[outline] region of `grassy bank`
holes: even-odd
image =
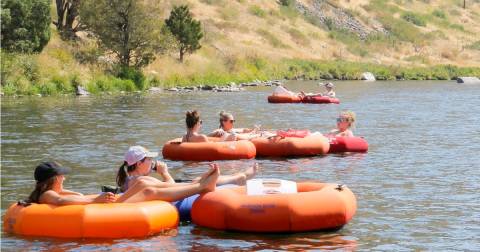
[[[162,87],[166,88],[178,86],[193,86],[202,84],[223,85],[233,82],[239,83],[252,81],[257,79],[261,80],[282,79],[297,79],[359,80],[363,72],[372,72],[380,80],[447,80],[454,79],[459,76],[480,76],[480,67],[459,67],[448,65],[442,65],[430,67],[418,67],[410,68],[395,66],[388,66],[376,64],[341,61],[321,61],[288,59],[273,61],[258,57],[251,57],[235,60],[230,67],[218,68],[210,68],[200,71],[195,71],[184,74],[175,73],[161,76],[146,72],[145,77],[128,74],[120,78],[99,67],[92,66],[80,68],[76,68],[76,70],[60,69],[45,71],[44,63],[39,55],[16,55],[2,53],[2,91],[6,96],[19,95],[45,95],[74,94],[76,85],[84,86],[91,94],[144,91],[151,87]],[[50,62],[50,66],[57,67],[54,62]],[[68,66],[68,59],[64,62]]]

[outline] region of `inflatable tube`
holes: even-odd
[[[367,152],[368,150],[368,144],[366,140],[360,137],[329,137],[330,146],[329,153],[333,153],[354,152]]]
[[[309,156],[322,154],[326,154],[329,149],[329,144],[327,138],[320,134],[313,134],[304,138],[288,137],[283,138],[279,137],[263,138],[255,138],[250,141],[255,145],[256,151],[257,156],[273,156],[277,157],[298,156]]]
[[[302,101],[302,99],[301,98],[297,96],[279,95],[270,95],[272,96],[268,96],[268,102],[271,103],[301,103]]]
[[[179,216],[175,207],[168,202],[162,201],[147,201],[149,202],[131,203],[120,203],[98,204],[78,205],[58,206],[46,204],[32,204],[28,206],[21,206],[16,203],[10,206],[4,217],[3,226],[5,232],[21,235],[66,238],[123,238],[144,237],[158,233],[164,230],[176,228],[179,221]]]
[[[163,147],[162,154],[165,159],[188,161],[202,161],[225,160],[250,159],[255,157],[256,153],[255,147],[249,140],[230,141],[220,142],[218,138],[209,138],[210,142],[192,143],[186,142],[182,143],[180,138],[178,138],[167,142]]]
[[[333,98],[325,96],[305,96],[302,100],[303,103],[307,103],[322,104],[326,104],[330,103],[339,104],[340,102],[338,98]]]
[[[286,194],[247,195],[245,186],[234,188],[221,189],[201,195],[195,202],[192,209],[192,220],[196,225],[222,230],[229,230],[255,232],[297,232],[336,229],[341,227],[350,221],[356,211],[356,199],[354,195],[347,187],[334,184],[312,183],[297,183],[298,193]]]
[[[178,201],[172,203],[177,209],[179,213],[181,223],[182,222],[191,221],[191,210],[194,203],[197,198],[201,195],[197,194],[196,194]],[[229,184],[227,185],[217,186],[217,189],[222,188],[230,188],[237,187],[237,185],[233,185]]]

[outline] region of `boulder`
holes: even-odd
[[[458,77],[457,79],[457,83],[468,84],[480,84],[480,79],[477,77]]]
[[[179,89],[174,87],[174,88],[167,89],[167,91],[174,92],[178,92],[179,90]]]
[[[76,95],[79,96],[87,96],[91,94],[87,91],[86,90],[86,89],[79,85],[77,86],[76,87]]]
[[[214,87],[209,85],[204,85],[203,87],[202,85],[202,90],[205,90],[210,91],[214,89]]]
[[[162,92],[162,88],[156,87],[150,87],[148,90],[148,92],[153,93],[160,93]]]
[[[361,80],[368,81],[375,81],[376,79],[374,75],[370,72],[365,72],[361,74]]]

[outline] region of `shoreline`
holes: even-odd
[[[223,85],[205,85],[183,86],[179,86],[170,88],[156,87],[151,87],[148,89],[142,91],[138,90],[129,92],[125,91],[103,92],[83,95],[70,92],[51,94],[53,95],[33,94],[20,94],[6,95],[1,92],[0,96],[4,98],[17,98],[40,97],[85,97],[118,96],[144,94],[180,94],[198,92],[225,93],[233,93],[246,91],[245,88],[252,87],[270,87],[277,86],[288,81],[331,81],[335,82],[350,81],[367,82],[365,83],[391,81],[391,82],[414,81],[456,81],[455,79],[449,80],[380,80],[374,81],[362,80],[358,80],[320,79],[304,79],[298,78],[296,79],[286,79],[278,80],[256,81],[237,84],[233,82]]]
[[[86,95],[84,94],[103,95],[149,92],[153,93],[164,92],[193,92],[199,90],[217,92],[240,92],[244,87],[255,86],[268,86],[277,85],[284,81],[294,80],[303,81],[351,81],[362,80],[368,72],[378,81],[452,80],[456,80],[460,77],[467,76],[480,77],[480,67],[461,67],[450,65],[441,65],[425,67],[410,67],[390,66],[377,64],[342,61],[317,61],[293,59],[286,59],[278,62],[264,60],[264,64],[256,64],[248,65],[234,72],[196,72],[192,74],[178,75],[173,73],[167,76],[159,76],[142,73],[141,79],[121,79],[105,72],[99,72],[81,76],[74,73],[67,73],[63,75],[57,73],[51,74],[29,81],[24,78],[9,82],[2,83],[0,92],[2,96],[51,96],[68,94]]]

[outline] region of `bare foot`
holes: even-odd
[[[256,174],[259,168],[258,164],[256,163],[255,162],[253,166],[248,168],[243,172],[236,174],[237,179],[236,180],[236,184],[239,185],[245,185],[247,180],[248,180],[254,177]]]
[[[208,172],[203,175],[199,181],[200,184],[203,189],[202,191],[204,192],[208,192],[213,191],[216,189],[216,185],[219,175],[220,177],[220,172],[218,166],[219,165],[212,165],[212,167]]]
[[[248,180],[254,177],[256,174],[259,168],[259,167],[258,163],[254,163],[252,167],[247,168],[244,173],[246,177],[246,180]]]

